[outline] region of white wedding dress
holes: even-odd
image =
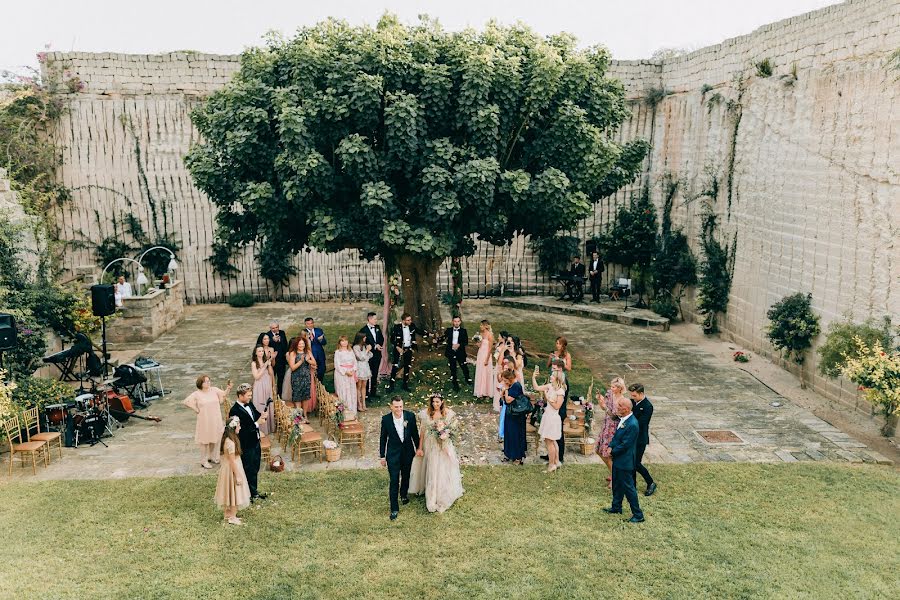
[[[420,434],[424,440],[423,446],[424,456],[415,458],[411,470],[409,493],[420,494],[424,492],[428,511],[441,513],[447,510],[464,493],[459,460],[451,440],[440,441],[429,431],[431,423],[427,410],[423,409],[420,413]],[[457,417],[451,409],[446,416],[449,422]]]

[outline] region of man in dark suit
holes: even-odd
[[[399,501],[405,505],[409,503],[408,495],[410,471],[414,456],[423,456],[418,447],[420,441],[415,417],[412,412],[403,410],[403,399],[395,395],[390,404],[391,412],[383,416],[381,423],[379,451],[381,465],[388,468],[390,479],[389,489],[390,509],[390,520],[395,520],[399,512]]]
[[[637,473],[641,474],[647,486],[644,496],[650,496],[656,491],[657,486],[649,472],[642,464],[642,458],[649,441],[649,425],[653,412],[653,406],[645,394],[643,385],[639,383],[633,383],[629,388],[634,415],[639,425],[639,435],[637,441],[635,453],[635,472],[634,479],[636,484]]]
[[[585,266],[581,261],[580,255],[572,257],[572,263],[567,273],[569,277],[566,283],[566,292],[564,296],[575,302],[579,301],[583,298],[584,292],[584,281],[586,273]]]
[[[258,337],[257,342],[257,346],[262,345],[262,341],[263,337],[268,337],[270,347],[277,353],[275,359],[274,369],[276,377],[276,393],[280,395],[283,381],[287,364],[286,356],[288,347],[288,339],[284,332],[280,331],[280,324],[276,321],[272,321],[269,326],[269,331],[261,333]]]
[[[628,399],[621,398],[617,401],[615,409],[620,418],[618,426],[610,445],[612,461],[612,483],[613,489],[612,504],[610,508],[603,508],[603,511],[612,514],[621,514],[623,497],[627,498],[633,515],[628,521],[632,523],[644,522],[644,516],[639,505],[636,487],[634,482],[635,450],[637,440],[639,433],[639,425],[633,417],[631,404]]]
[[[246,383],[242,383],[237,388],[237,400],[229,411],[229,421],[233,416],[240,419],[241,430],[238,434],[242,452],[241,459],[251,495],[251,502],[266,498],[266,494],[258,491],[257,486],[258,474],[260,467],[260,437],[259,426],[266,421],[266,415],[261,415],[251,401],[252,397],[252,387]]]
[[[367,388],[366,392],[367,400],[377,398],[378,382],[378,375],[382,359],[382,353],[385,341],[383,333],[377,322],[377,316],[375,312],[369,312],[367,316],[367,323],[360,330],[366,337],[366,343],[372,348],[372,356],[369,360],[369,365],[372,375],[367,384]]]
[[[446,340],[445,356],[448,358],[451,377],[454,390],[459,391],[460,387],[458,381],[457,374],[458,366],[461,367],[465,381],[468,386],[471,382],[467,362],[466,348],[468,343],[467,330],[461,326],[461,319],[458,315],[452,318],[452,327],[447,328],[445,332]]]
[[[319,328],[315,327],[314,318],[308,317],[304,320],[305,326],[305,330],[310,343],[310,348],[317,365],[317,369],[316,374],[319,381],[324,381],[324,377],[326,369],[326,359],[324,347],[327,343],[323,330]]]
[[[417,349],[416,335],[417,331],[416,327],[412,322],[412,316],[405,312],[401,318],[401,322],[394,325],[391,336],[391,341],[394,352],[394,357],[388,391],[393,392],[397,373],[401,368],[404,372],[403,379],[403,387],[404,391],[411,391],[408,384],[411,368],[413,351]]]
[[[592,297],[593,302],[600,302],[600,285],[604,269],[604,265],[598,252],[594,251],[590,262],[588,266],[588,270]]]

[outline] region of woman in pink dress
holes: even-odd
[[[334,354],[334,374],[335,392],[344,407],[344,420],[353,420],[357,418],[357,387],[356,383],[357,367],[357,361],[346,335],[341,335],[338,341],[337,348]]]
[[[215,454],[215,446],[220,442],[224,426],[221,407],[232,387],[230,380],[225,390],[211,386],[210,379],[207,375],[200,375],[195,382],[197,390],[189,395],[182,403],[197,414],[195,433],[195,442],[200,446],[201,454],[201,467],[208,469],[212,468],[212,463],[218,464],[219,460]]]
[[[595,450],[612,474],[612,460],[609,445],[614,435],[620,419],[615,411],[615,404],[618,398],[623,398],[626,387],[625,380],[619,376],[610,381],[610,386],[604,398],[598,393],[596,397],[598,408],[602,406],[605,412],[602,428],[598,436]],[[611,476],[607,476],[607,481],[611,482]]]
[[[251,362],[253,384],[252,401],[259,412],[267,414],[267,420],[260,427],[260,434],[270,434],[275,426],[274,405],[270,400],[274,399],[273,381],[274,381],[273,361],[265,356],[265,350],[263,346],[256,346]],[[262,339],[268,339],[265,335]]]
[[[474,387],[474,396],[477,398],[494,398],[494,394],[496,387],[491,353],[493,348],[494,338],[489,321],[483,319],[480,328],[481,339],[476,360],[476,369]],[[494,408],[495,412],[499,412],[500,408],[499,403],[494,399]]]
[[[240,419],[235,415],[230,420],[222,435],[220,445],[220,454],[224,459],[224,463],[220,471],[214,498],[216,505],[223,509],[224,517],[227,523],[234,525],[241,525],[242,521],[236,516],[237,510],[248,507],[250,503],[250,490],[240,457],[242,453],[238,434],[240,430]]]

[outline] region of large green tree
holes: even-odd
[[[270,38],[265,46],[244,51],[236,77],[194,111],[194,121],[203,139],[191,151],[186,162],[196,182],[218,207],[214,264],[227,271],[231,252],[255,240],[262,275],[280,284],[294,274],[289,258],[306,246],[329,252],[356,248],[364,259],[382,258],[388,270],[400,269],[407,310],[427,329],[440,324],[436,274],[445,257],[473,254],[476,238],[495,244],[509,243],[517,234],[544,237],[569,228],[592,212],[592,205],[634,179],[647,150],[647,143],[617,144],[612,135],[628,114],[622,84],[606,75],[610,56],[604,48],[578,49],[571,35],[541,38],[527,27],[490,24],[482,31],[447,32],[428,18],[410,27],[387,15],[374,27],[354,27],[333,19],[299,31],[292,40]]]

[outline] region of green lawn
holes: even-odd
[[[454,392],[449,379],[449,370],[442,345],[437,353],[428,351],[420,342],[420,350],[416,355],[411,383],[413,388],[411,393],[403,392],[399,383],[394,391],[412,406],[423,405],[428,392],[439,390],[450,403],[474,402],[471,389]],[[520,337],[528,352],[539,352],[543,358],[554,349],[555,339],[559,334],[551,322],[543,320],[524,322],[491,321],[495,334],[505,330]],[[335,323],[323,327],[328,344],[325,348],[328,368],[325,378],[325,384],[328,390],[334,390],[332,365],[333,355],[340,335],[347,335],[351,343],[360,326],[347,323]],[[591,371],[576,352],[572,352],[573,368],[570,374],[571,395],[586,395],[591,379]],[[530,387],[531,373],[535,364],[541,366],[542,379],[547,376],[546,358],[539,360],[529,355],[529,365],[526,369],[526,381]],[[287,328],[290,336],[296,335],[303,324],[296,324]],[[605,390],[604,382],[598,379],[595,384],[595,391]],[[385,405],[388,399],[385,393],[376,404]],[[470,376],[474,379],[475,367],[470,364]],[[474,335],[471,324],[469,330],[470,337]],[[473,343],[469,349],[477,349]]]
[[[647,522],[632,526],[599,510],[608,501],[597,466],[571,466],[550,477],[535,467],[486,467],[465,469],[466,495],[445,515],[428,515],[422,499],[414,499],[395,524],[387,521],[386,471],[353,471],[263,476],[262,487],[275,493],[262,507],[244,511],[246,527],[226,527],[212,504],[215,476],[83,482],[12,483],[0,486],[0,529],[4,534],[4,559],[0,565],[0,595],[4,598],[475,598],[885,598],[894,596],[900,584],[899,536],[900,475],[886,467],[808,464],[792,465],[656,465],[661,491],[644,502]]]

